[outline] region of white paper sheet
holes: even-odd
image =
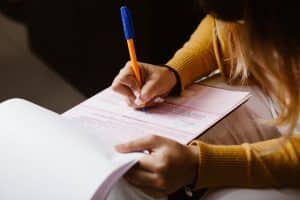
[[[130,167],[136,162],[140,155],[135,154],[121,155],[114,151],[113,146],[119,142],[112,137],[105,137],[106,130],[102,129],[92,129],[88,127],[77,124],[54,113],[23,100],[14,99],[0,104],[0,164],[0,200],[32,200],[36,199],[51,200],[83,200],[91,199],[100,186],[102,186],[100,199],[103,199],[113,183]],[[105,182],[112,173],[118,172],[119,177],[113,176]]]
[[[169,98],[163,103],[156,107],[147,109],[146,111],[141,111],[135,110],[127,106],[122,96],[115,93],[109,88],[89,99],[63,114],[66,117],[95,127],[106,128],[111,130],[110,134],[124,142],[149,135],[154,134],[170,138],[184,144],[186,144],[198,136],[237,107],[248,99],[250,95],[246,92],[231,91],[204,86],[196,84],[187,89],[180,98]]]

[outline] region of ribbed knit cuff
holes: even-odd
[[[169,70],[173,72],[176,78],[176,84],[173,88],[170,93],[171,96],[180,96],[182,91],[182,86],[180,77],[178,73],[175,69],[168,65],[164,64],[162,65],[160,65],[160,66],[168,68]]]
[[[198,189],[212,187],[222,187],[231,186],[246,185],[248,181],[249,173],[248,171],[249,169],[247,158],[248,154],[244,147],[240,145],[212,145],[204,143],[200,141],[193,141],[190,145],[197,145],[199,149],[198,179],[196,184],[195,189]]]
[[[186,69],[186,66],[188,66],[192,65],[190,59],[187,59],[189,60],[185,62],[181,60],[180,59],[180,63],[176,58],[176,60],[172,59],[168,63],[167,62],[165,66],[169,66],[172,69],[177,73],[179,78],[180,78],[181,87],[181,91],[183,91],[185,87],[186,86],[190,84],[193,80],[191,80],[189,74],[189,70]]]

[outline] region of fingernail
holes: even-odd
[[[144,103],[139,97],[137,98],[136,99],[134,102],[137,106],[140,106],[144,104]]]
[[[154,99],[154,103],[159,103],[157,104],[162,103],[166,100],[162,99],[164,98],[158,97]]]
[[[144,153],[150,155],[150,151],[149,150],[145,150]]]

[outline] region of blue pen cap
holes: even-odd
[[[133,24],[132,17],[131,13],[128,7],[127,6],[123,6],[120,8],[121,14],[123,27],[124,33],[126,40],[133,39],[135,36]]]

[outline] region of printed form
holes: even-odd
[[[126,102],[122,96],[114,92],[109,88],[101,92],[65,113],[63,115],[68,118],[96,127],[108,129],[107,136],[112,136],[123,142],[143,137],[149,135],[158,135],[172,139],[184,144],[186,144],[196,138],[240,105],[249,99],[250,95],[248,92],[231,91],[195,84],[184,91],[181,97],[167,98],[165,102],[155,107],[149,108],[145,110],[136,110],[127,106]]]

